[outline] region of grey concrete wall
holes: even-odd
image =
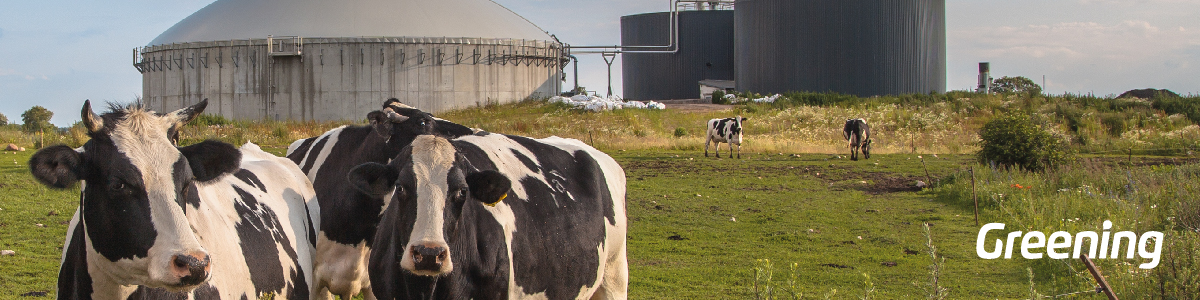
[[[240,120],[355,120],[364,118],[369,111],[378,109],[385,99],[394,97],[409,105],[434,113],[491,102],[508,103],[531,97],[545,97],[557,95],[561,87],[561,67],[557,64],[561,49],[557,44],[542,41],[435,38],[343,38],[339,39],[305,39],[301,56],[268,56],[265,40],[244,40],[163,45],[144,48],[138,68],[143,71],[143,101],[156,111],[168,111],[209,99],[210,105],[206,112]]]

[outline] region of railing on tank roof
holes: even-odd
[[[275,37],[268,34],[267,43],[269,45],[268,54],[272,56],[298,56],[302,54],[303,42],[303,38],[296,36],[285,36]]]

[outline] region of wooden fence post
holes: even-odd
[[[1102,289],[1103,293],[1111,300],[1118,300],[1117,296],[1114,293],[1104,277],[1100,273],[1098,269],[1087,256],[1086,254],[1081,254],[1080,258],[1088,269],[1091,274],[1095,279]]]
[[[975,225],[979,227],[978,204],[976,189],[976,182],[974,174],[974,170],[973,165],[970,170],[971,180],[972,191],[972,195],[974,203],[974,207]]]

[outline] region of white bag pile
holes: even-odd
[[[770,96],[761,98],[751,99],[751,101],[758,103],[773,103],[782,95],[778,94],[775,94]]]
[[[583,109],[596,112],[623,109],[666,109],[665,105],[654,101],[645,102],[635,101],[623,101],[619,96],[614,96],[607,98],[583,95],[576,95],[571,97],[554,96],[548,100],[552,103],[565,103],[579,109]]]

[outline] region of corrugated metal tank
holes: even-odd
[[[945,0],[737,0],[735,14],[736,42],[736,82],[738,90],[765,93],[779,93],[791,91],[835,92],[864,96],[915,93],[944,92],[946,87],[946,65]]]
[[[734,76],[734,10],[710,10],[706,11],[680,11],[679,16],[679,50],[675,53],[622,53],[623,95],[625,99],[636,100],[696,99],[700,96],[698,81],[706,79],[732,80]],[[660,12],[625,16],[621,18],[621,37],[623,46],[641,46],[664,45],[670,43],[670,12]]]
[[[557,95],[560,89],[562,46],[538,27],[496,3],[486,0],[218,0],[171,27],[147,46],[135,50],[135,66],[143,75],[143,102],[156,111],[168,111],[209,99],[207,112],[241,120],[360,120],[390,97],[432,113],[492,102],[503,103],[534,97]]]

